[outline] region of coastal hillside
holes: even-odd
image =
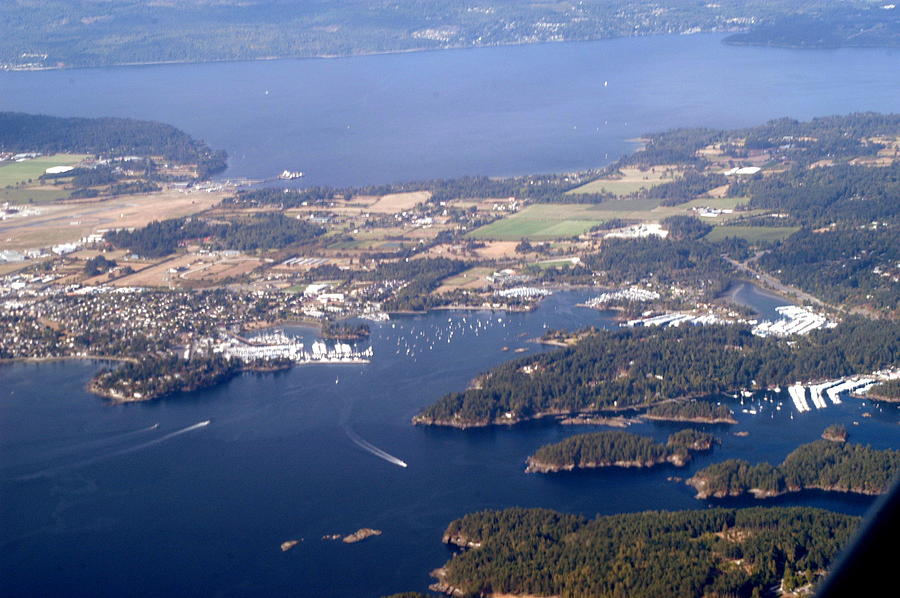
[[[155,2],[147,0],[122,0],[115,2],[39,0],[0,3],[0,20],[7,34],[0,41],[0,66],[20,69],[141,63],[262,59],[277,57],[344,56],[358,54],[598,39],[643,35],[749,31],[749,35],[733,39],[732,43],[819,47],[847,45],[897,45],[896,28],[891,26],[891,14],[863,0],[846,0],[838,4],[818,0],[798,4],[787,0],[733,0],[702,4],[666,0],[650,4],[620,0],[588,0],[561,5],[495,0],[471,6],[448,0],[411,1],[387,3],[374,0],[346,0],[342,2],[276,0]]]

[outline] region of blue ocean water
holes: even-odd
[[[594,42],[537,45],[347,58],[128,67],[38,72],[0,72],[0,109],[71,116],[124,116],[169,122],[230,153],[230,168],[224,176],[272,177],[287,168],[307,173],[297,184],[358,185],[477,174],[502,175],[568,171],[601,166],[634,149],[633,139],[646,132],[686,126],[725,127],[751,126],[782,116],[802,118],[857,111],[900,112],[900,53],[890,49],[849,49],[810,51],[725,46],[718,35],[644,37]]]

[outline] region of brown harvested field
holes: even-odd
[[[729,188],[729,184],[725,184],[707,191],[706,195],[712,198],[716,198],[720,199],[726,197],[728,193]]]
[[[431,193],[427,191],[417,191],[402,193],[390,194],[383,196],[370,206],[369,210],[373,212],[390,214],[410,210],[418,204],[426,201],[431,197]]]
[[[189,253],[171,257],[145,268],[131,275],[117,279],[112,283],[116,286],[184,286],[191,283],[216,284],[228,278],[248,273],[264,263],[262,259],[244,256],[224,257],[213,254],[197,254]],[[136,269],[135,264],[129,264]]]
[[[231,277],[240,276],[248,273],[255,269],[264,263],[263,259],[246,257],[238,257],[236,258],[229,258],[206,264],[198,265],[178,275],[183,280],[197,281],[214,284]]]
[[[513,257],[517,256],[515,249],[519,242],[514,241],[486,241],[484,247],[476,250],[477,255],[481,258],[490,259],[499,259]]]
[[[69,201],[37,206],[39,214],[0,222],[0,243],[6,249],[23,249],[45,247],[60,243],[72,242],[101,229],[136,227],[144,226],[151,221],[184,216],[206,210],[221,201],[228,193],[223,191],[214,193],[198,192],[165,191],[156,193],[120,197],[106,200],[80,201]]]

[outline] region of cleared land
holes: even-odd
[[[763,241],[770,242],[780,241],[785,239],[799,230],[799,227],[774,227],[752,226],[716,226],[707,234],[706,239],[712,241],[718,241],[727,238],[740,238],[752,243]]]
[[[184,216],[205,210],[220,202],[229,192],[208,193],[204,192],[188,193],[177,191],[169,191],[131,196],[123,196],[105,200],[67,202],[40,206],[36,215],[0,221],[0,243],[6,249],[24,249],[49,246],[60,243],[75,241],[100,229],[106,229],[144,226],[151,221]]]
[[[624,168],[620,170],[622,176],[614,176],[597,179],[567,192],[569,194],[610,193],[617,196],[624,196],[638,191],[642,189],[650,189],[662,183],[672,181],[681,173],[673,167],[658,166],[649,170],[643,171],[637,168]]]
[[[42,156],[20,162],[0,162],[0,187],[20,184],[32,180],[36,181],[41,175],[45,174],[46,169],[55,166],[70,166],[82,161],[89,156],[81,154],[56,154],[48,156]]]

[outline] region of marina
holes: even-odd
[[[305,344],[288,336],[282,331],[272,331],[248,339],[244,339],[231,335],[211,346],[214,353],[221,354],[230,359],[238,359],[246,362],[288,360],[294,365],[315,363],[324,364],[339,364],[343,363],[364,364],[369,363],[373,355],[372,346],[362,350],[356,350],[347,343],[337,342],[330,346],[322,340],[317,340],[312,343],[309,352],[305,348]]]

